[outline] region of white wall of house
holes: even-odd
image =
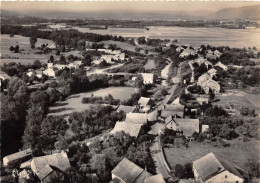
[[[121,180],[122,183],[127,183],[121,179],[121,178],[117,176],[112,173],[112,179],[116,178],[120,180]]]

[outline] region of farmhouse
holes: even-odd
[[[43,71],[43,75],[44,74],[50,77],[55,77],[55,72],[53,68],[47,68],[47,69]]]
[[[197,160],[193,162],[193,170],[195,179],[199,182],[208,183],[228,182],[237,183],[241,183],[244,181],[243,177],[238,170],[236,166],[222,158],[222,157],[218,156],[211,152],[211,153],[208,154]]]
[[[183,132],[183,135],[188,136],[192,136],[194,132],[198,132],[199,134],[199,119],[192,119],[176,118],[176,116],[171,116],[173,115],[169,116],[165,119],[165,126],[166,128],[181,132]]]
[[[59,70],[61,70],[65,68],[66,66],[67,65],[60,64],[56,64],[53,66]]]
[[[114,129],[109,133],[113,134],[117,132],[124,131],[126,133],[131,134],[129,135],[137,138],[141,129],[142,125],[143,124],[134,124],[122,122],[117,122],[115,125]]]
[[[138,102],[138,104],[140,108],[139,110],[142,112],[148,112],[151,108],[153,104],[153,102],[150,98],[142,97],[141,97]]]
[[[163,106],[161,110],[161,117],[166,118],[169,116],[173,115],[173,116],[175,115],[180,118],[183,118],[184,116],[184,106],[182,105],[171,105],[167,104]]]
[[[28,160],[32,157],[32,150],[30,149],[25,149],[27,150],[20,151],[16,153],[6,156],[3,159],[3,164],[4,166],[8,166],[8,164],[13,163],[19,162],[21,163]]]
[[[154,84],[154,74],[152,73],[141,73],[141,74],[143,78],[143,83],[146,85],[150,84]]]
[[[112,181],[109,182],[112,183],[143,183],[146,178],[152,176],[150,173],[143,169],[126,158],[124,158],[112,171]]]
[[[198,78],[198,83],[197,81],[198,85],[200,85],[201,86],[203,82],[208,81],[206,80],[211,80],[212,79],[210,75],[207,73],[206,73],[202,75]]]
[[[178,52],[182,52],[180,51],[184,50],[184,48],[180,46],[176,48],[177,53]]]
[[[211,77],[212,78],[216,75],[217,71],[217,70],[213,68],[211,69],[207,72]]]
[[[219,93],[220,89],[220,86],[216,81],[212,80],[208,80],[204,82],[203,82],[201,86],[205,92],[207,95],[211,89],[214,93]]]
[[[48,182],[49,177],[51,173],[52,173],[57,169],[64,172],[66,169],[70,167],[70,163],[66,153],[62,151],[61,153],[57,153],[50,155],[38,157],[33,158],[31,164],[31,168],[34,174],[36,174],[42,182]]]
[[[227,70],[227,66],[226,66],[219,61],[217,64],[214,65],[217,66],[223,69],[223,70]]]
[[[146,124],[148,122],[148,118],[146,113],[128,113],[127,112],[125,121],[126,123],[137,124]]]

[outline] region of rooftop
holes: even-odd
[[[126,113],[132,112],[131,113],[135,111],[136,107],[134,106],[130,106],[120,105],[117,109],[118,112],[121,111],[125,112]]]
[[[147,116],[147,114],[145,113],[128,113],[127,112],[125,121],[126,123],[141,124],[146,124],[148,119]]]
[[[45,169],[47,165],[55,167],[63,171],[70,167],[70,163],[66,153],[64,152],[60,152],[62,153],[57,153],[50,155],[38,157],[33,158],[32,162],[30,163],[34,164],[36,173],[38,174],[40,172],[44,169]]]
[[[32,151],[30,148],[22,151],[20,151],[18,152],[4,157],[4,159],[7,159],[8,161],[12,161],[20,159],[25,157],[30,156],[32,155]]]
[[[241,178],[243,178],[241,174],[238,171],[233,164],[223,159],[222,157],[218,156],[211,152],[211,153],[208,154],[197,160],[192,163],[203,181],[205,181],[226,170],[235,175]]]
[[[127,183],[139,183],[143,182],[143,180],[149,176],[151,176],[151,174],[147,172],[147,171],[143,169],[126,158],[125,158],[112,170],[112,174],[113,174],[118,177],[122,180]]]
[[[123,131],[126,133],[130,134],[130,136],[132,136],[137,137],[139,134],[140,130],[142,126],[142,124],[136,124],[121,122],[117,122],[114,128],[110,133],[114,134],[114,133],[118,132]]]
[[[144,106],[148,105],[148,104],[151,99],[150,98],[142,97],[141,97],[138,102],[138,104]]]

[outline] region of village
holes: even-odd
[[[259,95],[260,55],[257,48],[231,48],[227,46],[221,46],[182,44],[176,39],[154,39],[147,36],[135,37],[126,37],[80,32],[65,25],[57,28],[52,24],[33,24],[33,26],[7,25],[2,28],[3,41],[0,70],[1,88],[1,145],[2,149],[0,182],[13,183],[116,183],[215,183],[228,182],[232,183],[259,182],[259,128],[260,107],[257,101]]]

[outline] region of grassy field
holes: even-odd
[[[1,64],[4,63],[16,62],[16,63],[20,62],[22,64],[31,64],[36,60],[38,60],[44,63],[46,63],[51,55],[53,55],[55,59],[59,58],[61,56],[56,56],[54,51],[48,54],[36,54],[34,53],[41,51],[37,49],[31,49],[30,46],[29,37],[19,36],[21,35],[16,35],[12,38],[11,38],[7,35],[3,34],[5,35],[1,35],[1,57],[4,59],[1,59]],[[54,44],[54,42],[50,40],[44,39],[40,39],[38,38],[35,46],[39,48],[42,44],[46,44],[50,45]],[[15,45],[19,45],[19,46],[21,53],[14,53],[9,50],[10,46],[17,46]],[[79,57],[81,56],[79,51],[71,51],[69,52],[65,52],[64,54],[66,57],[71,54],[72,54]],[[14,59],[17,58],[19,59]]]
[[[228,142],[232,145],[229,147],[215,147],[211,144],[207,144],[203,145],[202,143],[194,142],[190,142],[188,148],[183,147],[179,148],[165,148],[165,152],[167,160],[169,163],[171,167],[173,167],[177,164],[181,164],[183,165],[190,162],[190,163],[199,158],[207,154],[208,153],[212,152],[217,154],[228,160],[234,164],[245,170],[247,170],[246,164],[249,158],[254,158],[255,160],[259,158],[259,140],[251,139],[251,140],[247,142],[243,142],[241,137],[236,139]]]
[[[126,100],[124,99],[129,99],[133,93],[138,92],[138,88],[128,87],[108,87],[110,88],[101,89],[94,91],[76,94],[71,96],[67,98],[67,100],[61,102],[57,102],[55,106],[51,107],[50,106],[50,111],[49,115],[63,115],[68,114],[74,112],[80,112],[90,108],[89,107],[95,105],[93,104],[82,104],[81,102],[83,97],[89,97],[93,94],[95,96],[99,96],[103,97],[109,95],[107,94],[111,94],[115,99]]]
[[[228,106],[232,105],[241,106],[246,106],[254,108],[257,114],[260,112],[260,104],[259,102],[260,94],[252,94],[241,91],[234,93],[232,93],[228,91],[227,92],[221,95],[216,96],[215,98],[220,100],[218,102],[214,102],[213,104],[223,106]]]
[[[132,45],[128,43],[116,41],[109,40],[107,41],[102,41],[102,44],[103,42],[105,46],[108,46],[110,44],[116,44],[117,46],[118,47],[124,50],[126,50],[134,52],[135,50],[135,46]],[[137,46],[144,49],[139,52],[143,54],[144,54],[145,49],[151,50],[152,48],[151,46],[143,45],[141,45]],[[157,53],[150,51],[149,50],[148,54],[157,54]]]

